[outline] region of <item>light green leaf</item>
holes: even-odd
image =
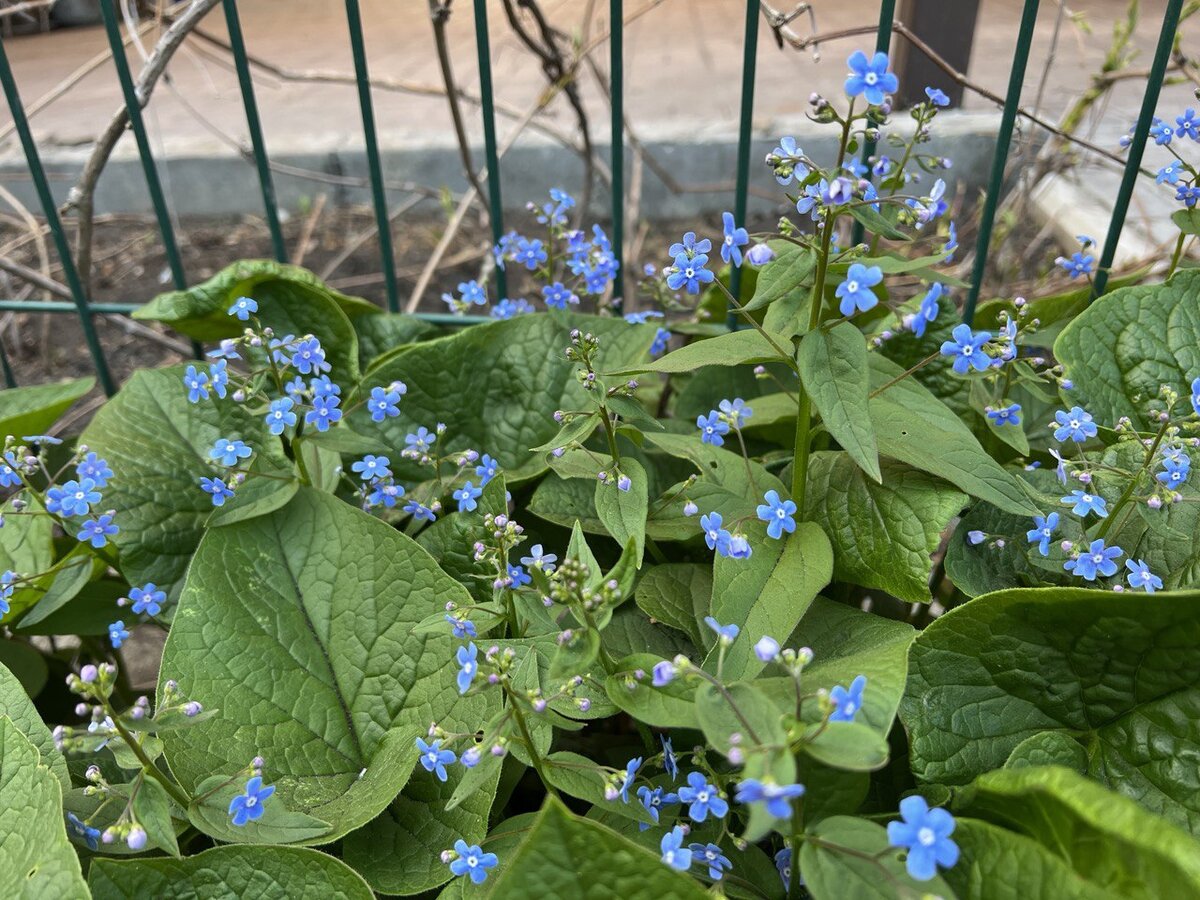
[[[602,771],[597,763],[586,757],[570,751],[560,750],[549,754],[543,761],[547,778],[554,787],[563,793],[619,815],[652,825],[654,821],[643,805],[632,797],[627,804],[620,799],[610,800],[605,797],[606,772]]]
[[[697,645],[681,633],[654,623],[635,604],[627,604],[619,607],[613,611],[611,621],[603,628],[603,645],[613,656],[618,657],[640,652],[654,654],[662,658],[672,658],[679,653],[696,659]]]
[[[144,828],[151,843],[175,857],[179,857],[180,853],[175,831],[172,821],[171,801],[164,787],[151,777],[143,775],[132,796],[132,807],[136,819]]]
[[[792,344],[788,338],[779,334],[765,336],[757,330],[748,328],[692,342],[654,361],[643,363],[611,373],[615,375],[628,375],[646,372],[675,373],[688,373],[704,366],[731,366],[775,362],[790,360],[790,356],[782,355],[777,348],[787,351]]]
[[[8,515],[0,532],[0,571],[11,570],[22,576],[37,575],[49,571],[54,564],[53,523],[49,516],[38,514],[24,515]],[[11,622],[17,620],[21,614],[39,601],[55,576],[51,575],[15,587],[15,591],[10,600],[10,612],[1,618]],[[45,510],[40,501],[31,497],[29,501],[31,514]]]
[[[867,231],[890,240],[911,241],[913,236],[895,226],[892,221],[882,213],[867,205],[861,206],[851,206],[848,210],[851,216],[863,225]]]
[[[1015,769],[1036,766],[1056,765],[1069,768],[1081,774],[1086,774],[1088,766],[1087,750],[1071,736],[1061,731],[1048,731],[1033,735],[1020,742],[1012,751],[1005,763],[1005,768]]]
[[[130,900],[153,897],[157,900],[204,900],[237,897],[286,898],[296,900],[372,900],[373,894],[363,879],[344,863],[326,854],[306,848],[272,846],[254,847],[222,846],[182,859],[155,858],[121,861],[103,858],[93,861],[88,877],[93,900]]]
[[[67,838],[62,807],[62,789],[54,774],[40,762],[38,750],[7,716],[0,716],[0,896],[25,900],[48,898],[71,900],[89,897],[78,859]]]
[[[1042,588],[1001,591],[978,598],[943,615],[917,637],[910,655],[910,677],[900,713],[910,735],[912,768],[920,779],[945,784],[964,784],[983,772],[1003,766],[1010,753],[1027,737],[1054,730],[1067,732],[1086,745],[1089,775],[1194,834],[1200,833],[1200,770],[1183,762],[1200,754],[1200,670],[1194,649],[1200,642],[1200,592],[1160,593],[1148,604],[1144,597],[1082,588]]]
[[[801,749],[815,760],[827,766],[841,770],[860,772],[876,771],[886,765],[889,755],[888,743],[885,738],[866,724],[855,722],[830,722],[826,724],[814,724],[807,729]]]
[[[928,602],[933,553],[939,547],[943,530],[968,501],[965,495],[949,484],[902,463],[885,460],[882,467],[882,484],[872,483],[844,452],[817,452],[810,457],[804,517],[819,524],[829,538],[833,549],[833,579],[883,590],[905,601]]]
[[[863,334],[850,322],[841,322],[829,330],[818,329],[805,335],[800,344],[797,359],[803,384],[827,430],[864,472],[877,482],[881,481],[878,452],[868,407],[869,373],[866,343]]]
[[[64,756],[56,747],[50,728],[43,722],[35,706],[18,679],[4,666],[0,664],[0,717],[4,717],[34,745],[40,755],[41,764],[49,769],[57,778],[64,793],[71,789],[71,781]]]
[[[262,519],[209,531],[196,552],[163,655],[162,678],[176,677],[184,693],[207,706],[219,706],[222,714],[194,727],[164,734],[170,768],[186,789],[213,773],[236,771],[258,754],[269,760],[269,772],[282,805],[332,823],[328,840],[361,826],[381,812],[406,783],[415,761],[414,739],[447,715],[486,720],[490,694],[460,698],[454,683],[455,662],[450,638],[416,633],[413,626],[451,601],[469,604],[469,594],[441,571],[425,551],[394,529],[335,498],[306,487],[282,510]],[[254,840],[252,826],[245,827],[243,840]]]
[[[244,792],[244,781],[240,778],[232,780],[222,775],[213,775],[200,782],[193,792],[196,798],[189,806],[188,817],[196,828],[220,840],[233,843],[244,842],[271,844],[285,844],[317,839],[330,832],[330,823],[288,808],[278,798],[265,804],[262,816],[251,824],[240,827],[233,825],[228,811],[232,798]]]
[[[647,474],[641,464],[632,458],[623,458],[620,467],[621,472],[630,479],[630,490],[626,491],[619,489],[616,484],[595,482],[595,505],[599,518],[612,538],[624,547],[630,541],[634,541],[636,566],[640,567],[644,551],[646,536],[646,522],[649,504]]]
[[[152,581],[174,595],[214,509],[209,495],[199,488],[199,477],[211,475],[208,452],[220,437],[240,438],[253,448],[259,472],[280,477],[249,478],[222,510],[226,515],[263,514],[286,503],[295,490],[295,483],[278,479],[294,471],[277,437],[270,435],[263,420],[231,401],[210,400],[191,405],[182,382],[183,366],[136,371],[118,394],[97,412],[79,440],[107,460],[115,475],[104,491],[104,505],[116,509],[120,532],[112,538],[120,553],[122,573],[134,585]]]
[[[96,379],[89,377],[61,382],[0,390],[0,443],[9,435],[19,438],[43,434],[70,407],[93,388]]]
[[[360,367],[365,373],[382,361],[384,355],[394,353],[401,347],[437,336],[439,328],[414,315],[391,313],[358,315],[351,320],[358,338]]]
[[[783,241],[776,241],[771,244],[777,255],[759,273],[753,298],[745,306],[747,311],[758,310],[795,291],[809,291],[808,282],[815,269],[816,255],[811,249]]]
[[[685,679],[677,678],[662,687],[654,687],[651,682],[652,668],[664,658],[647,652],[628,655],[618,662],[613,673],[607,676],[605,683],[607,694],[615,705],[646,724],[662,728],[698,728],[694,700],[695,687]],[[634,674],[639,670],[643,673],[640,679]]]
[[[702,643],[703,617],[708,614],[712,593],[712,569],[707,565],[692,563],[670,563],[648,568],[638,583],[635,594],[635,602],[650,617],[683,632],[697,645]]]

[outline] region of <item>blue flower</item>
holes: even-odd
[[[475,624],[466,618],[461,618],[446,612],[445,619],[451,626],[453,637],[458,639],[473,638],[477,636],[477,630]]]
[[[390,462],[389,457],[367,454],[360,460],[352,463],[351,470],[360,475],[361,480],[369,481],[379,478],[386,478],[392,474],[388,467]]]
[[[95,488],[95,482],[91,479],[85,478],[80,481],[70,480],[58,487],[47,490],[47,509],[51,512],[57,512],[66,517],[89,515],[92,504],[101,502],[102,496]]]
[[[188,391],[188,398],[190,403],[197,403],[203,400],[207,400],[209,396],[209,376],[205,373],[197,371],[195,366],[189,365],[186,370],[182,380]]]
[[[628,792],[634,781],[637,773],[643,761],[643,757],[635,757],[627,762],[621,784],[618,790],[618,794],[623,803],[629,803]]]
[[[1163,582],[1161,578],[1151,572],[1146,562],[1141,559],[1135,560],[1131,559],[1126,561],[1126,567],[1129,571],[1127,582],[1133,589],[1142,588],[1149,594],[1153,594],[1155,591],[1163,588]]]
[[[682,827],[677,825],[672,831],[664,834],[660,843],[662,861],[672,868],[682,871],[687,871],[691,865],[692,853],[690,849],[683,847],[684,831]]]
[[[494,305],[490,313],[491,317],[500,320],[510,319],[520,315],[531,313],[535,311],[534,307],[524,298],[511,299],[504,298]]]
[[[427,744],[421,737],[417,737],[415,744],[418,751],[420,764],[429,772],[434,773],[440,782],[447,782],[448,774],[445,767],[457,762],[457,755],[449,749],[441,749],[441,740],[434,740],[431,744]]]
[[[209,373],[211,386],[219,398],[224,399],[227,395],[227,387],[229,380],[226,360],[221,359],[209,366]]]
[[[487,879],[487,870],[494,867],[498,864],[498,857],[493,853],[486,853],[477,845],[468,846],[464,840],[459,839],[455,841],[454,849],[457,855],[455,859],[450,862],[449,867],[452,873],[456,876],[468,874],[473,884],[481,884]]]
[[[1168,145],[1174,136],[1174,129],[1168,124],[1156,119],[1149,130],[1148,136],[1153,137],[1157,145],[1161,146]]]
[[[670,738],[664,734],[660,734],[660,740],[663,750],[663,768],[673,781],[677,779],[678,771],[676,758]]]
[[[724,444],[723,435],[728,434],[730,429],[729,425],[720,415],[718,411],[713,410],[706,416],[698,416],[697,421],[697,426],[700,430],[702,443],[707,443],[719,448]]]
[[[941,251],[946,254],[945,261],[949,262],[953,259],[953,254],[958,248],[958,243],[955,222],[950,222],[948,228],[948,233],[947,240]]]
[[[218,507],[223,506],[226,500],[234,496],[234,493],[221,478],[215,478],[201,477],[200,482],[201,488],[206,492],[212,495],[212,500],[213,506]]]
[[[752,554],[752,549],[745,535],[741,533],[735,533],[730,536],[725,555],[733,559],[748,559]],[[719,546],[717,551],[720,552]]]
[[[428,507],[414,499],[410,499],[403,508],[403,511],[411,515],[415,521],[424,521],[434,522],[436,519],[436,514],[432,508]]]
[[[739,626],[735,624],[722,625],[712,616],[706,616],[704,621],[718,636],[719,641],[726,645],[731,644],[738,636],[740,632]],[[713,512],[712,516],[718,515]]]
[[[239,827],[245,826],[247,822],[261,818],[263,814],[265,801],[275,792],[275,785],[263,786],[261,777],[256,775],[250,778],[245,786],[244,793],[236,796],[231,800],[228,811],[234,826]]]
[[[966,323],[956,326],[952,332],[952,339],[942,343],[940,350],[941,355],[954,358],[953,365],[954,371],[963,375],[971,368],[982,372],[991,366],[991,358],[981,349],[991,338],[991,333],[984,331],[974,333]]]
[[[434,443],[436,443],[437,438],[436,434],[432,433],[424,426],[420,426],[416,433],[410,433],[405,436],[406,451],[416,454],[427,454]]]
[[[929,86],[925,87],[925,93],[930,102],[935,106],[944,108],[950,106],[950,99],[942,90]]]
[[[490,481],[498,472],[500,468],[499,463],[486,453],[480,457],[479,464],[475,468],[475,474],[481,478],[481,486],[486,486]]]
[[[862,705],[862,697],[867,681],[866,677],[860,674],[853,679],[848,690],[840,685],[834,686],[830,692],[829,698],[835,709],[829,717],[829,721],[852,722]]]
[[[290,397],[282,397],[271,402],[264,420],[273,435],[280,435],[287,427],[296,425],[297,415],[291,411],[296,402]]]
[[[340,397],[342,392],[341,387],[331,380],[327,375],[323,374],[318,377],[312,379],[310,383],[310,389],[314,398],[323,398]]]
[[[1172,185],[1176,184],[1184,171],[1182,161],[1178,160],[1173,160],[1160,168],[1156,174],[1155,180],[1157,184],[1167,183]]]
[[[722,527],[723,518],[717,511],[700,517],[700,526],[704,533],[706,544],[710,550],[715,550],[722,555],[727,555],[731,536],[730,532]]]
[[[456,678],[457,684],[460,694],[465,694],[469,688],[478,670],[477,656],[479,651],[473,642],[464,646],[460,646],[455,655],[460,668]]]
[[[15,589],[14,584],[17,577],[16,573],[11,570],[5,570],[0,576],[0,616],[5,615],[10,611],[10,605],[8,601],[12,596]]]
[[[1009,425],[1020,426],[1020,418],[1019,414],[1021,410],[1020,404],[1014,403],[1008,406],[995,409],[989,409],[985,412],[988,418],[994,425],[1001,426]]]
[[[1069,440],[1081,443],[1097,435],[1097,427],[1093,421],[1093,417],[1079,406],[1075,406],[1069,411],[1057,410],[1054,417],[1059,426],[1054,430],[1054,439],[1060,443]]]
[[[1186,136],[1195,141],[1200,141],[1200,120],[1197,120],[1195,110],[1191,108],[1187,108],[1182,115],[1177,116],[1175,120],[1177,124],[1176,134],[1181,138]]]
[[[507,567],[507,572],[513,588],[519,588],[525,585],[532,583],[532,577],[522,566],[510,564]]]
[[[1103,518],[1107,516],[1106,501],[1098,495],[1089,493],[1080,489],[1075,489],[1067,496],[1061,497],[1061,503],[1073,507],[1071,512],[1077,516],[1084,517],[1090,513],[1095,513],[1098,517]]]
[[[721,247],[721,257],[726,264],[731,263],[735,266],[742,266],[742,252],[740,248],[750,242],[747,230],[743,227],[737,227],[734,217],[730,212],[723,212],[722,216],[723,222],[723,239]]]
[[[737,784],[735,800],[740,804],[763,803],[768,813],[776,819],[787,819],[792,815],[791,800],[803,796],[806,790],[802,784],[779,785],[772,781],[762,781],[755,779],[746,779]]]
[[[305,414],[305,423],[314,425],[318,432],[326,432],[332,424],[340,420],[344,414],[338,407],[340,400],[337,396],[313,397],[313,408]]]
[[[797,146],[794,136],[783,136],[779,144],[766,159],[767,164],[772,166],[777,182],[782,185],[788,185],[794,176],[801,180],[807,177],[810,169],[803,163],[803,151]]]
[[[768,244],[762,243],[758,243],[749,249],[745,255],[746,260],[752,265],[761,267],[767,264],[775,257],[775,253]]]
[[[653,359],[663,354],[668,348],[671,333],[668,329],[659,327],[656,331],[653,341],[649,349],[649,354]]]
[[[1193,208],[1200,199],[1200,186],[1194,185],[1185,185],[1181,184],[1176,186],[1176,200],[1182,202],[1187,208]]]
[[[375,483],[371,492],[367,497],[367,501],[370,506],[383,506],[387,508],[393,508],[399,500],[404,497],[405,493],[403,486],[393,483],[389,480],[382,480]]]
[[[241,440],[222,438],[216,441],[213,447],[209,452],[209,457],[225,466],[236,466],[239,460],[249,458],[253,453],[252,449]]]
[[[828,183],[824,178],[817,184],[809,184],[804,187],[804,192],[799,196],[795,205],[798,213],[803,214],[808,214],[814,222],[818,220],[822,212],[822,199],[828,189]]]
[[[139,615],[144,614],[156,617],[161,611],[161,606],[166,600],[166,593],[158,589],[155,583],[150,582],[141,587],[130,588],[129,599],[132,603],[132,612]]]
[[[300,402],[304,397],[306,386],[301,376],[297,375],[290,381],[284,384],[284,390],[287,396],[297,402]]]
[[[80,542],[90,542],[93,548],[99,549],[107,544],[107,536],[119,533],[119,527],[113,523],[113,515],[107,513],[100,515],[96,520],[87,520],[83,522],[76,536]]]
[[[1183,456],[1177,460],[1169,458],[1163,459],[1164,470],[1156,474],[1156,479],[1165,486],[1173,490],[1185,484],[1190,472],[1190,461],[1187,456]]]
[[[688,231],[684,235],[681,242],[677,242],[671,245],[667,254],[676,259],[683,254],[688,260],[695,256],[709,253],[711,249],[711,241],[707,239],[697,240],[694,232]]]
[[[547,253],[543,246],[543,242],[539,239],[533,239],[519,238],[516,249],[513,255],[513,261],[524,265],[529,271],[533,271],[548,259]]]
[[[667,793],[663,787],[650,788],[646,786],[640,786],[637,790],[637,796],[656,825],[659,821],[660,815],[660,807],[665,804],[679,802],[679,798],[674,793]],[[645,831],[651,826],[644,822],[639,822],[639,831]]]
[[[736,428],[743,428],[746,422],[753,414],[753,409],[747,405],[743,399],[737,397],[731,401],[727,399],[720,401],[718,408],[724,419]]]
[[[732,869],[732,863],[723,853],[719,845],[712,843],[705,844],[693,843],[689,845],[694,861],[708,866],[708,873],[710,878],[715,881],[719,881],[722,877],[723,871]]]
[[[1044,557],[1049,555],[1049,543],[1058,526],[1060,518],[1058,512],[1052,512],[1045,517],[1039,516],[1034,516],[1034,528],[1027,531],[1027,540],[1032,544],[1037,544],[1040,554]]]
[[[704,822],[710,813],[716,818],[723,818],[728,812],[728,803],[719,794],[717,787],[707,782],[706,776],[700,772],[692,772],[687,777],[687,786],[680,788],[678,792],[679,802],[689,806],[688,814],[696,822]]]
[[[557,561],[557,556],[554,554],[545,553],[540,543],[531,546],[530,551],[530,555],[520,559],[521,563],[526,566],[544,571],[548,574],[553,572]]]
[[[772,489],[766,492],[764,496],[765,503],[756,507],[756,512],[759,519],[767,523],[767,535],[773,539],[781,539],[784,532],[791,533],[795,531],[796,523],[793,517],[797,510],[796,502],[789,500],[781,500],[778,492]]]
[[[1094,258],[1091,254],[1085,254],[1080,251],[1075,251],[1070,258],[1064,257],[1058,257],[1054,262],[1061,268],[1073,279],[1083,276],[1090,275],[1093,270]]]
[[[389,390],[380,386],[372,387],[370,395],[366,405],[374,422],[382,422],[389,417],[395,417],[399,415],[399,404],[402,394],[401,390]]]
[[[242,321],[247,321],[252,313],[256,313],[259,308],[258,304],[253,298],[245,297],[240,297],[227,309],[227,314],[235,317]]]
[[[883,103],[885,93],[895,92],[898,88],[898,79],[896,75],[888,71],[889,59],[886,53],[878,52],[869,60],[862,51],[855,51],[848,59],[848,64],[851,70],[845,81],[845,91],[848,97],[864,96],[870,105],[879,105]]]
[[[458,508],[460,512],[467,512],[475,510],[477,507],[476,499],[482,494],[482,488],[474,487],[471,481],[466,481],[462,488],[452,492],[452,497],[458,504]]]
[[[127,630],[123,621],[119,620],[107,626],[108,635],[113,648],[117,649],[121,647],[123,642],[129,638],[130,632]]]
[[[67,812],[67,822],[71,833],[83,840],[90,850],[96,851],[98,849],[101,830],[87,825],[73,813]]]
[[[949,868],[955,865],[959,857],[959,847],[949,836],[953,833],[956,824],[952,815],[946,810],[940,808],[930,809],[926,801],[917,794],[902,799],[899,805],[903,821],[888,822],[887,831],[890,846],[907,848],[906,868],[912,878],[919,881],[931,880],[936,874],[937,866]]]
[[[558,280],[542,288],[542,295],[547,307],[561,309],[565,309],[568,304],[579,304],[579,299]]]
[[[1123,554],[1123,550],[1117,546],[1107,547],[1102,539],[1095,539],[1087,550],[1073,559],[1067,560],[1064,564],[1064,569],[1090,582],[1096,579],[1097,575],[1110,576],[1116,573],[1117,569],[1115,559]]]
[[[786,890],[790,890],[792,850],[790,847],[784,847],[775,854],[774,859],[775,865]]]
[[[297,344],[291,358],[291,363],[300,374],[307,375],[311,373],[319,373],[331,370],[331,366],[326,362],[325,353],[318,339],[310,336]]]
[[[945,291],[941,283],[933,283],[921,301],[918,311],[914,317],[911,326],[914,333],[918,338],[923,337],[928,324],[934,321],[940,311],[939,300]]]
[[[0,488],[11,487],[19,485],[21,481],[18,471],[19,465],[12,451],[6,451],[0,459]],[[77,472],[82,477],[84,477],[82,472]],[[96,484],[102,487],[103,485]]]
[[[660,319],[665,317],[663,312],[656,310],[645,310],[643,311],[625,313],[623,317],[627,323],[641,325],[648,324],[650,319]]]
[[[681,254],[675,257],[674,265],[668,269],[667,284],[672,291],[685,287],[688,294],[696,294],[700,293],[700,285],[712,282],[715,278],[714,273],[705,268],[708,258],[705,254],[698,254],[690,258],[685,254]]]
[[[652,686],[660,688],[664,687],[676,678],[677,671],[676,668],[672,662],[663,659],[652,667]]]

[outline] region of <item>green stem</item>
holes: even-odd
[[[1134,474],[1109,515],[1101,523],[1096,533],[1096,538],[1103,539],[1106,535],[1116,520],[1118,515],[1129,503],[1142,476],[1153,463],[1157,450],[1161,443],[1170,424],[1169,420],[1163,422],[1151,446],[1147,449],[1143,464],[1139,470]]]
[[[134,737],[121,723],[119,719],[108,703],[104,701],[105,712],[110,716],[115,727],[121,737],[143,766],[143,771],[148,774],[160,783],[171,797],[185,810],[189,807],[191,800],[181,789],[163,774],[146,754],[140,744]]]
[[[1176,242],[1169,269],[1166,278],[1169,279],[1175,273],[1181,258],[1186,235],[1181,232]]]
[[[546,776],[542,759],[538,753],[520,706],[520,702],[511,689],[506,687],[510,702],[510,708],[523,740],[526,745],[533,767],[549,794],[556,799],[561,800],[557,790]]]
[[[751,316],[747,315],[744,308],[732,294],[719,278],[713,281],[725,295],[727,300],[737,313],[745,318],[764,338],[767,342],[779,355],[782,361],[796,371],[796,365],[793,359],[793,355],[782,347],[763,327],[760,323]]]
[[[620,459],[620,455],[616,440],[616,435],[612,423],[611,417],[606,405],[601,402],[599,409],[601,418],[604,428],[611,457],[614,465],[619,464]]]

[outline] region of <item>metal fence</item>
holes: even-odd
[[[92,318],[97,314],[129,314],[138,304],[91,302],[77,270],[3,44],[0,38],[0,80],[58,256],[72,301],[0,300],[0,311],[77,314],[101,386],[110,396],[116,389]],[[1025,0],[987,190],[982,208],[971,283],[962,314],[965,322],[971,322],[977,305],[1040,0]],[[1094,282],[1093,297],[1104,292],[1133,191],[1178,26],[1183,0],[1167,0],[1157,45]],[[344,0],[353,58],[388,310],[400,310],[394,256],[358,0]],[[175,288],[185,289],[188,284],[119,29],[116,0],[100,0],[105,29]],[[274,255],[286,262],[286,251],[236,1],[221,0],[237,74]],[[625,205],[623,102],[623,0],[610,0],[610,79],[612,139],[612,247],[617,259],[623,262]],[[486,0],[473,0],[486,157],[489,216],[494,239],[499,240],[503,225]],[[758,29],[761,18],[759,0],[746,0],[734,215],[739,224],[746,216]],[[891,50],[896,0],[881,0],[876,49]],[[11,367],[0,343],[0,364],[7,387],[16,386]],[[425,319],[461,323],[465,319],[436,314],[419,314]],[[623,297],[623,265],[615,283],[615,297]],[[497,269],[498,295],[505,296],[504,272]],[[868,141],[862,148],[864,162],[875,150]],[[732,290],[737,296],[740,272],[734,268]]]

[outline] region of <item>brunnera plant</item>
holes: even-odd
[[[493,257],[542,299],[489,298],[487,283],[465,282],[445,300],[456,313],[486,307],[496,321],[447,332],[330,290],[303,269],[241,261],[196,288],[159,296],[136,314],[213,345],[206,361],[136,373],[76,437],[44,433],[91,385],[87,380],[0,393],[2,664],[0,679],[0,887],[5,896],[554,897],[1156,897],[1199,894],[1200,613],[1198,496],[1189,472],[1200,423],[1200,275],[1179,270],[1164,284],[1122,287],[1088,305],[1081,292],[984,303],[973,328],[955,321],[955,235],[937,172],[950,164],[922,151],[945,96],[930,90],[905,138],[892,124],[887,56],[852,55],[844,107],[814,96],[811,116],[841,133],[835,160],[815,161],[786,136],[766,161],[797,211],[770,234],[751,234],[726,213],[715,259],[712,239],[689,232],[642,276],[642,310],[620,316],[602,302],[619,267],[603,230],[572,227],[574,200],[558,189],[535,213],[541,236],[505,235]],[[138,696],[128,672],[142,633],[165,632],[155,696]],[[1089,241],[1062,268],[1090,278]],[[892,154],[856,159],[867,137]],[[47,680],[64,673],[71,702]]]

